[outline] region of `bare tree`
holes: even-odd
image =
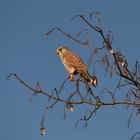
[[[67,78],[63,81],[59,89],[55,88],[51,93],[44,91],[41,86],[39,81],[37,81],[35,88],[31,86],[27,83],[18,75],[14,73],[9,74],[7,78],[13,76],[24,86],[34,93],[34,95],[38,94],[39,95],[43,94],[48,100],[48,104],[45,109],[41,121],[40,127],[41,135],[45,135],[45,117],[49,111],[60,103],[64,105],[64,115],[65,117],[65,110],[69,109],[69,110],[73,112],[74,108],[84,104],[89,106],[89,109],[84,113],[83,117],[77,120],[76,125],[77,126],[79,122],[84,122],[86,127],[88,123],[88,120],[96,114],[100,108],[121,104],[123,105],[127,105],[127,107],[131,107],[132,110],[129,117],[128,122],[128,127],[130,126],[130,122],[132,118],[132,115],[136,114],[139,119],[140,117],[140,66],[137,60],[132,68],[129,67],[129,63],[127,59],[119,49],[114,49],[112,45],[113,41],[113,34],[110,30],[105,34],[103,29],[101,16],[99,12],[93,12],[87,15],[77,15],[71,18],[72,20],[76,19],[81,21],[85,23],[86,29],[84,29],[75,35],[72,35],[66,32],[61,28],[57,27],[50,29],[45,35],[46,39],[55,31],[62,33],[66,37],[72,41],[90,49],[91,53],[88,60],[88,64],[94,66],[94,70],[93,75],[94,80],[99,83],[97,88],[100,87],[100,92],[96,93],[95,87],[93,87],[83,79],[79,76],[78,78],[71,81]],[[127,88],[127,93],[123,93],[124,97],[119,99],[115,97],[115,93],[109,89],[100,85],[100,80],[98,80],[98,67],[94,63],[101,63],[105,66],[104,71],[109,73],[113,76],[115,76],[118,81],[115,85],[115,89],[117,89],[120,93],[123,88]],[[102,46],[100,47],[96,47],[92,46],[89,42],[90,42],[88,37],[90,33],[94,32],[100,39]],[[64,97],[62,93],[66,82],[71,82],[75,86],[67,97]],[[108,102],[104,98],[104,94],[108,94],[110,98]],[[136,137],[140,132],[136,132],[131,138],[132,140],[137,138]],[[80,39],[81,35],[85,37],[85,39]],[[87,89],[83,92],[82,88]],[[109,79],[109,77],[106,78]]]

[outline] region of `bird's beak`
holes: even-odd
[[[57,49],[57,54],[59,54],[59,51]]]

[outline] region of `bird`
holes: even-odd
[[[92,77],[89,73],[87,68],[86,66],[80,57],[72,51],[66,46],[61,46],[57,48],[56,51],[60,58],[65,69],[70,73],[68,77],[70,81],[73,81],[74,80],[73,76],[79,74],[88,82],[89,82],[93,85],[95,86],[97,83],[97,79]]]

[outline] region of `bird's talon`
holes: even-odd
[[[74,74],[70,74],[68,77],[70,81],[73,81],[74,80],[73,75]]]

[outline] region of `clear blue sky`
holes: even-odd
[[[47,129],[47,134],[42,137],[39,134],[39,128],[43,110],[47,104],[47,99],[42,96],[35,96],[30,104],[28,100],[31,95],[30,91],[22,86],[13,78],[8,81],[4,79],[9,73],[13,72],[18,74],[25,80],[33,85],[39,80],[43,88],[49,92],[51,92],[54,87],[58,87],[65,77],[67,73],[65,71],[56,53],[56,48],[62,44],[68,45],[73,50],[83,57],[84,50],[81,46],[65,38],[59,33],[55,33],[50,36],[48,40],[45,39],[44,34],[51,28],[56,26],[61,27],[66,31],[70,33],[78,32],[84,25],[78,20],[71,21],[70,18],[76,14],[89,13],[92,11],[101,11],[104,28],[113,32],[114,38],[113,46],[116,48],[120,48],[128,59],[131,67],[136,60],[140,61],[140,46],[139,42],[140,38],[140,14],[140,0],[118,0],[114,1],[110,0],[0,0],[0,92],[0,140],[6,140],[10,139],[15,140],[34,140],[43,139],[54,140],[58,139],[65,140],[78,139],[82,140],[89,139],[100,140],[104,139],[111,140],[124,140],[129,139],[132,134],[140,129],[140,122],[134,117],[133,123],[128,131],[127,124],[129,112],[124,106],[118,106],[105,108],[99,111],[94,118],[91,119],[87,128],[83,129],[82,124],[75,130],[73,126],[76,120],[82,116],[78,111],[73,113],[67,112],[68,116],[66,121],[62,121],[63,117],[63,107],[59,106],[50,113],[47,117],[46,125]]]

